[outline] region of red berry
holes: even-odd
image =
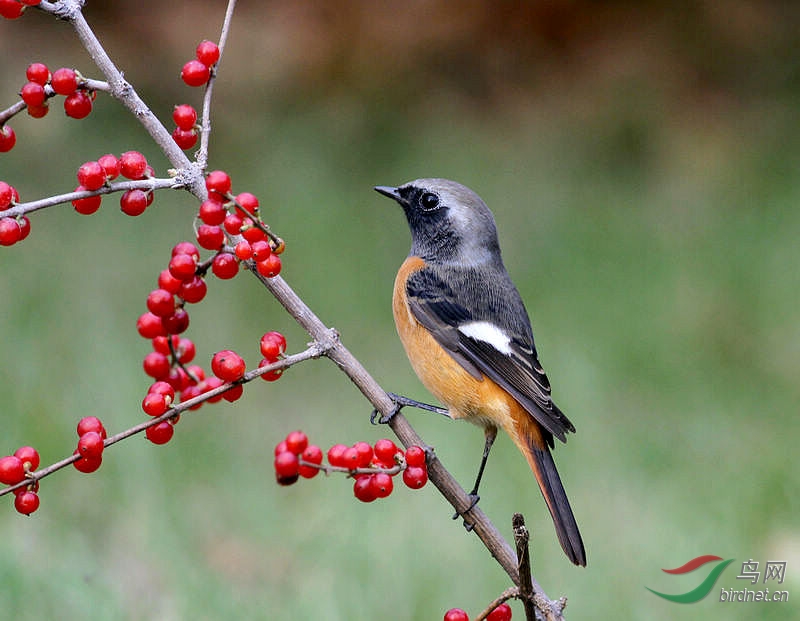
[[[198,60],[191,60],[185,63],[181,71],[181,78],[188,86],[195,87],[203,86],[209,81],[210,75],[209,67]]]
[[[69,117],[77,119],[83,119],[91,113],[93,104],[90,96],[85,91],[79,90],[67,96],[64,101],[64,106],[65,112]]]
[[[193,278],[183,282],[178,292],[178,296],[188,303],[198,303],[205,297],[207,290],[205,279],[199,276],[194,276]]]
[[[147,167],[147,161],[144,155],[136,151],[129,151],[122,154],[119,159],[120,173],[125,177],[132,180],[138,180],[144,177]]]
[[[242,192],[235,197],[236,204],[244,209],[247,215],[255,213],[259,207],[259,202],[257,197],[251,193],[247,192]]]
[[[245,217],[242,221],[241,233],[245,240],[253,244],[260,241],[267,241],[267,237],[263,230],[254,224],[251,218]]]
[[[486,618],[486,621],[510,621],[512,618],[512,611],[510,607],[507,603],[502,603],[492,610]]]
[[[142,400],[142,410],[149,416],[160,416],[170,408],[166,398],[162,395],[151,392],[151,393],[146,394]]]
[[[171,339],[173,349],[177,348],[181,337],[174,335],[169,337],[165,336],[157,336],[152,340],[153,350],[164,355],[171,355],[170,342]]]
[[[234,255],[227,253],[220,253],[215,256],[212,262],[212,273],[220,279],[228,279],[232,278],[238,273],[239,265]]]
[[[255,264],[259,274],[267,278],[271,278],[276,276],[280,273],[282,265],[281,260],[276,254],[272,254],[266,259]]]
[[[15,19],[20,17],[24,10],[25,6],[15,0],[0,0],[0,16],[1,16],[7,19]]]
[[[223,246],[225,239],[225,235],[221,227],[214,225],[202,224],[197,229],[197,240],[199,245],[204,248],[210,250],[218,250]]]
[[[208,67],[210,67],[218,61],[220,56],[220,51],[216,43],[208,40],[203,40],[198,45],[196,49],[196,58],[202,63]]]
[[[160,272],[158,279],[159,288],[163,289],[171,293],[176,294],[179,290],[183,282],[183,281],[174,277],[167,268]]]
[[[170,362],[168,357],[158,352],[151,352],[146,355],[143,361],[143,368],[145,373],[149,376],[157,380],[165,379],[169,375],[171,367]]]
[[[173,400],[174,402],[175,390],[168,382],[162,381],[156,381],[148,388],[148,394],[155,394],[164,396],[171,404]]]
[[[428,480],[427,472],[423,467],[409,466],[403,472],[403,481],[410,489],[420,489],[426,484]]]
[[[298,430],[289,433],[286,438],[285,443],[286,441],[287,450],[299,456],[308,446],[308,436],[303,432]]]
[[[37,451],[32,447],[28,446],[24,446],[17,449],[13,454],[22,461],[25,472],[35,471],[39,467],[40,457]]]
[[[268,258],[272,253],[269,243],[266,240],[262,239],[251,244],[252,256],[253,260],[258,261],[262,261]]]
[[[235,245],[234,251],[237,257],[241,260],[249,260],[252,256],[252,247],[250,243],[246,240],[241,240]]]
[[[274,452],[274,456],[276,456],[283,452],[289,451],[288,450],[285,438],[284,440],[280,441],[275,447]]]
[[[148,296],[146,302],[148,310],[155,315],[159,317],[165,317],[174,313],[176,308],[173,294],[163,289],[154,289]]]
[[[11,204],[14,197],[14,191],[13,187],[6,182],[0,181],[0,211],[7,209]]]
[[[102,465],[102,457],[93,458],[81,457],[72,464],[79,471],[83,473],[90,473],[96,471]],[[77,448],[73,455],[79,455]]]
[[[90,473],[96,471],[102,465],[102,458],[92,458],[82,457],[73,462],[73,466],[79,471],[83,473]],[[77,449],[73,454],[78,455]]]
[[[173,139],[178,146],[183,150],[191,149],[197,143],[198,137],[198,132],[194,129],[185,130],[177,127],[173,130],[172,135]]]
[[[20,96],[27,106],[32,107],[41,107],[44,103],[46,99],[46,96],[43,85],[36,82],[28,82],[21,88]]]
[[[406,449],[405,456],[406,462],[408,466],[419,467],[424,467],[426,463],[426,455],[424,450],[418,446],[413,446]]]
[[[196,260],[193,255],[185,254],[177,254],[171,258],[168,268],[172,276],[182,281],[189,280],[195,276]]]
[[[344,452],[342,459],[342,466],[350,470],[355,470],[359,465],[359,458],[360,456],[358,450],[354,447],[348,447]]]
[[[76,92],[78,85],[78,81],[76,73],[73,69],[67,68],[59,68],[52,74],[51,85],[54,91],[58,94],[68,96]]]
[[[278,360],[279,356],[285,353],[287,345],[285,337],[281,333],[274,331],[265,333],[261,338],[260,343],[260,350],[262,354],[266,359],[274,361]]]
[[[107,179],[112,180],[119,176],[120,172],[120,163],[118,158],[112,154],[106,154],[97,159],[98,162],[104,170]]]
[[[344,453],[350,448],[342,444],[336,444],[329,449],[327,453],[328,462],[331,466],[340,467],[345,467]]]
[[[30,233],[30,222],[27,216],[22,216],[17,219],[20,229],[21,234],[20,237],[20,241],[25,239]]]
[[[232,382],[242,378],[246,370],[246,366],[244,360],[237,354],[230,350],[223,350],[214,354],[211,364],[212,372],[218,377],[227,382]]]
[[[176,352],[178,360],[181,364],[187,364],[193,360],[196,354],[196,348],[194,342],[186,338],[181,338],[177,347]],[[202,374],[202,369],[198,369]]]
[[[185,104],[175,106],[173,113],[173,119],[176,125],[179,129],[187,131],[193,129],[197,121],[197,113],[191,105]]]
[[[0,219],[0,245],[5,246],[10,246],[17,242],[21,239],[22,233],[19,224],[15,218],[5,217]]]
[[[142,337],[152,339],[158,336],[166,335],[166,331],[162,323],[161,318],[148,312],[140,316],[137,321],[137,330]]]
[[[78,453],[83,457],[91,459],[96,459],[101,457],[104,449],[104,444],[103,439],[100,434],[94,431],[90,431],[80,436],[78,443]]]
[[[14,503],[15,508],[20,514],[29,515],[37,510],[40,503],[39,497],[34,491],[24,491],[16,495]]]
[[[320,447],[314,445],[310,445],[302,452],[301,459],[306,462],[318,465],[322,463],[323,455]],[[301,466],[299,468],[299,475],[305,478],[312,478],[320,472],[320,469],[309,466]]]
[[[50,78],[50,72],[47,66],[42,63],[31,63],[26,70],[26,76],[28,80],[42,85],[42,86],[46,85]]]
[[[155,444],[160,445],[167,443],[172,437],[174,433],[174,426],[167,421],[161,421],[161,422],[150,427],[148,427],[145,433],[148,440]]]
[[[461,609],[455,608],[447,611],[444,616],[444,621],[469,621],[467,613]]]
[[[11,150],[15,144],[16,140],[15,133],[11,127],[7,125],[0,125],[0,152],[7,152]]]
[[[101,188],[106,181],[106,172],[99,162],[95,161],[90,161],[85,163],[78,169],[77,176],[79,184],[88,190],[97,190]]]
[[[49,107],[47,103],[37,106],[27,105],[27,111],[28,115],[35,119],[39,119],[45,117],[49,111]]]
[[[387,467],[391,467],[395,466],[394,456],[399,452],[396,445],[391,439],[381,439],[376,442],[374,446],[374,454],[381,464]]]
[[[287,480],[293,478],[296,480],[299,473],[299,461],[296,454],[286,451],[275,456],[274,463],[275,472],[279,483],[283,480]]]
[[[77,426],[77,434],[79,437],[89,432],[93,431],[99,433],[104,440],[107,436],[106,431],[100,419],[94,416],[87,416],[80,420]]]
[[[261,374],[261,378],[266,381],[275,381],[279,379],[282,375],[284,370],[282,369],[274,369]],[[258,367],[261,368],[272,364],[275,362],[274,360],[262,359],[259,363]]]
[[[183,309],[177,309],[174,314],[167,317],[162,318],[161,322],[165,331],[169,334],[181,334],[188,328],[190,319],[188,313]]]
[[[372,474],[371,481],[372,490],[377,498],[383,498],[389,496],[393,490],[393,481],[391,476],[385,473]]]
[[[199,217],[203,222],[205,224],[215,226],[223,225],[227,212],[223,204],[218,201],[209,199],[203,202],[199,209]]]
[[[8,485],[14,485],[22,481],[25,477],[25,471],[23,461],[17,456],[11,455],[0,458],[0,483]]]
[[[120,208],[123,213],[130,216],[137,216],[143,213],[148,205],[148,196],[145,191],[138,189],[132,189],[124,192],[120,199]]]
[[[205,379],[205,372],[200,366],[196,365],[190,365],[186,368],[187,374],[189,377],[189,382],[193,384],[202,383]],[[180,339],[183,340],[189,340],[187,339]]]
[[[240,215],[236,214],[230,214],[225,217],[223,225],[227,233],[234,235],[238,235],[241,233],[242,219]]]
[[[237,384],[228,390],[224,392],[222,396],[226,401],[230,402],[234,402],[242,396],[244,388],[242,384]]]
[[[209,173],[206,178],[205,183],[206,187],[209,192],[215,192],[223,196],[229,193],[231,189],[231,178],[225,171],[216,170]]]
[[[100,208],[102,197],[101,195],[96,195],[71,201],[75,211],[83,215],[90,215],[96,212]],[[75,192],[87,191],[85,187],[80,185],[75,188]]]
[[[184,254],[192,256],[195,260],[195,261],[199,261],[200,255],[199,251],[195,245],[191,242],[187,241],[183,241],[178,243],[172,248],[171,252],[171,256],[173,257],[180,254]]]
[[[366,475],[356,478],[354,484],[354,495],[359,500],[366,503],[374,501],[377,497],[376,492],[372,484],[373,475]]]
[[[362,468],[369,467],[374,456],[372,447],[369,443],[362,441],[358,441],[353,446],[356,450],[358,454],[357,467]]]

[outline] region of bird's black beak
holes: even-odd
[[[395,200],[402,203],[402,198],[397,188],[388,186],[375,186],[374,189],[379,193]]]

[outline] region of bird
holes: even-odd
[[[400,203],[408,223],[412,240],[410,253],[402,264],[394,281],[392,308],[397,330],[412,367],[424,386],[447,408],[441,411],[453,419],[464,419],[485,428],[484,453],[471,496],[477,503],[479,484],[498,428],[503,429],[526,458],[550,512],[561,547],[572,564],[586,566],[586,555],[582,538],[551,453],[555,438],[566,443],[566,435],[576,428],[551,399],[551,385],[538,359],[529,316],[521,297],[503,263],[494,216],[482,199],[468,187],[449,179],[422,178],[397,186],[375,186],[375,191]],[[404,399],[399,405],[416,404],[413,400]]]

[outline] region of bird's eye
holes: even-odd
[[[430,192],[426,192],[421,196],[420,203],[424,211],[431,211],[437,209],[439,205],[440,199],[436,194]]]

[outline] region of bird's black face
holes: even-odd
[[[452,225],[448,207],[435,189],[427,188],[410,183],[397,188],[377,186],[376,191],[395,200],[402,206],[411,230],[413,243],[412,253],[429,261],[442,260],[454,256],[459,245],[460,237]]]

